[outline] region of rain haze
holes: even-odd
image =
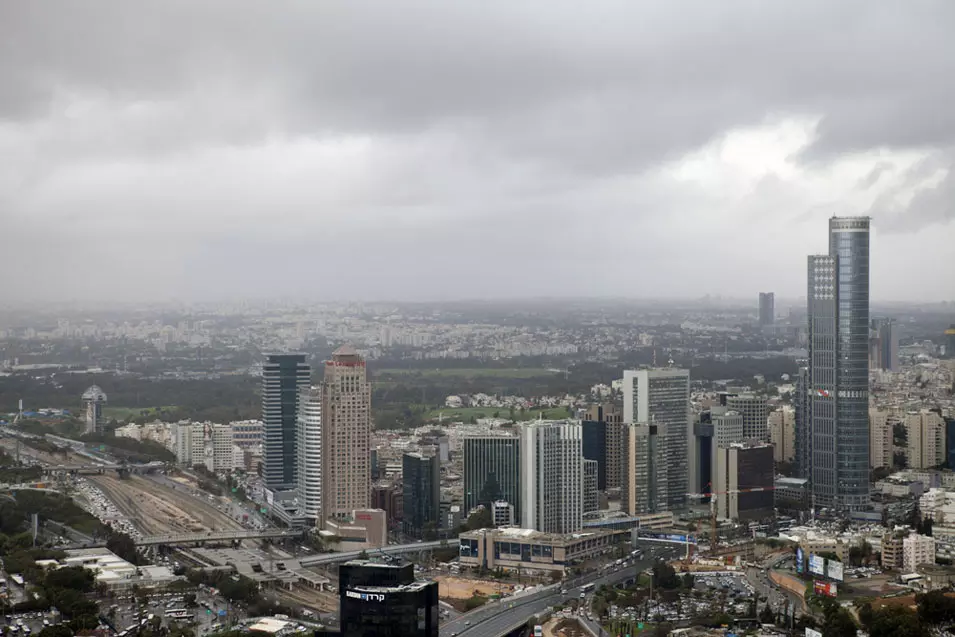
[[[955,298],[955,37],[955,3],[949,2],[513,2],[260,2],[163,0],[151,2],[3,2],[0,6],[0,219],[6,257],[0,292],[8,302],[86,297],[123,301],[300,295],[311,298],[423,300],[539,296],[694,297],[709,294],[751,298],[761,289],[795,297],[805,295],[806,255],[827,251],[826,222],[831,215],[872,215],[872,297],[877,300],[943,300]]]

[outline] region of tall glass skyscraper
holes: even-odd
[[[811,255],[808,260],[808,292],[807,296],[809,351],[808,383],[806,388],[807,422],[811,439],[811,475],[813,503],[816,508],[827,507],[842,511],[864,510],[870,505],[869,486],[868,372],[869,367],[869,217],[832,217],[829,223],[829,255]]]
[[[489,508],[493,501],[505,501],[514,507],[515,519],[520,520],[521,510],[520,488],[521,484],[520,461],[520,438],[515,435],[485,435],[465,437],[463,445],[464,465],[464,501],[465,515],[480,504]]]
[[[296,450],[298,417],[301,397],[308,392],[310,385],[310,368],[302,354],[275,354],[268,356],[263,366],[262,397],[263,476],[265,487],[273,492],[290,490],[297,488],[296,471],[298,460]]]

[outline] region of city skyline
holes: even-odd
[[[949,85],[924,79],[951,76],[954,44],[940,25],[951,23],[955,6],[929,1],[924,12],[855,2],[763,5],[690,1],[634,5],[604,1],[588,7],[535,0],[527,10],[507,5],[483,8],[413,1],[400,7],[351,2],[334,10],[298,3],[246,4],[168,2],[144,8],[117,2],[48,12],[30,3],[11,3],[0,9],[0,34],[11,48],[0,68],[0,142],[8,153],[0,172],[0,211],[10,261],[29,265],[0,283],[0,296],[20,299],[138,300],[294,296],[423,299],[583,295],[694,298],[728,289],[745,298],[770,289],[782,297],[801,295],[802,255],[823,250],[814,228],[832,213],[873,216],[873,298],[925,300],[955,298],[955,281],[913,256],[945,254],[955,240],[952,207],[955,120],[936,111],[953,97]],[[619,241],[578,260],[534,247],[604,244],[608,235]],[[310,277],[330,262],[349,261],[358,245],[363,258],[334,277]],[[844,41],[841,24],[853,24],[851,43]],[[109,272],[109,285],[89,285]],[[642,246],[624,258],[623,245]]]

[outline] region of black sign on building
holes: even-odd
[[[438,584],[432,581],[415,580],[413,564],[405,562],[388,563],[363,560],[352,560],[342,565],[339,570],[339,581],[341,632],[342,637],[439,637]]]

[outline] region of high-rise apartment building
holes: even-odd
[[[107,396],[99,386],[93,385],[86,390],[81,397],[86,409],[85,428],[84,433],[89,434],[101,434],[106,423],[103,413],[103,409],[107,401]]]
[[[638,424],[624,424],[623,431],[621,509],[632,516],[668,511],[667,478],[667,470],[663,448],[665,442],[659,434],[659,429],[656,425]]]
[[[310,369],[303,354],[273,354],[268,355],[262,371],[262,419],[263,453],[262,474],[265,488],[273,492],[290,491],[297,487],[296,467],[297,463],[296,443],[299,400],[303,392],[307,392],[310,385]]]
[[[936,543],[933,537],[916,534],[911,534],[902,540],[903,549],[903,567],[906,573],[912,573],[916,572],[918,566],[925,564],[935,565],[936,555]]]
[[[775,302],[774,293],[770,292],[766,293],[759,293],[758,321],[760,326],[772,326],[775,321]]]
[[[549,533],[576,533],[582,528],[583,496],[582,426],[576,421],[537,421],[523,425],[521,429],[521,499],[522,527]]]
[[[587,410],[582,423],[583,431],[583,454],[586,459],[598,461],[598,489],[602,491],[620,488],[620,475],[623,413],[616,405],[609,404],[593,405]]]
[[[746,440],[768,441],[768,419],[769,409],[768,402],[765,397],[750,393],[742,394],[725,394],[725,405],[731,410],[738,412],[743,417],[743,435]]]
[[[943,351],[942,353],[945,358],[950,359],[955,358],[955,323],[944,331],[943,338]]]
[[[210,436],[207,445],[211,446],[212,452],[211,456],[212,466],[208,466],[208,459],[206,467],[215,472],[228,472],[235,468],[234,460],[235,456],[234,452],[233,433],[231,426],[222,424],[216,424],[211,427],[209,432]]]
[[[515,435],[485,435],[465,437],[463,443],[464,469],[464,511],[465,515],[481,504],[489,508],[493,502],[504,501],[514,506],[515,520],[521,520],[521,439]]]
[[[908,467],[912,469],[921,469],[935,467],[945,462],[946,455],[945,442],[945,422],[939,414],[933,411],[922,410],[918,412],[910,412],[905,415],[904,424],[907,434],[907,451]]]
[[[795,459],[795,410],[791,407],[785,406],[771,412],[768,419],[769,423],[770,440],[774,448],[774,460],[778,462],[793,463]]]
[[[689,485],[696,482],[697,467],[688,460],[696,455],[693,419],[690,407],[690,376],[688,370],[671,368],[624,371],[623,386],[623,419],[626,424],[640,423],[656,425],[663,440],[663,459],[667,468],[667,507],[672,510],[684,508]]]
[[[872,320],[869,345],[869,364],[871,369],[878,369],[895,372],[900,371],[899,350],[899,326],[894,320],[886,318],[877,318]]]
[[[764,443],[740,443],[717,449],[714,489],[716,496],[717,516],[721,519],[728,519],[745,521],[772,518],[774,514],[774,466],[772,446]]]
[[[324,519],[322,508],[322,393],[320,387],[313,387],[308,393],[300,397],[300,404],[297,428],[297,469],[298,489],[304,517],[317,523]]]
[[[889,411],[882,409],[870,408],[869,417],[870,431],[869,435],[870,443],[870,451],[869,460],[871,468],[893,467],[893,427],[889,419]]]
[[[402,459],[403,475],[403,518],[402,529],[405,534],[416,538],[436,534],[439,527],[440,503],[440,459],[437,454],[427,455],[416,453],[404,453]]]
[[[811,464],[812,499],[815,507],[828,507],[843,511],[866,510],[870,504],[869,465],[868,371],[869,367],[869,217],[832,217],[829,222],[829,254],[808,257],[808,292],[807,296],[809,363],[807,394],[808,425],[812,441]]]
[[[371,484],[370,471],[370,407],[371,389],[367,378],[365,361],[352,346],[344,345],[334,352],[331,359],[325,363],[324,380],[322,386],[322,483],[322,503],[325,519],[348,519],[354,510],[368,508]]]
[[[584,514],[593,513],[599,510],[598,479],[598,462],[594,460],[583,459],[583,496],[582,505]]]

